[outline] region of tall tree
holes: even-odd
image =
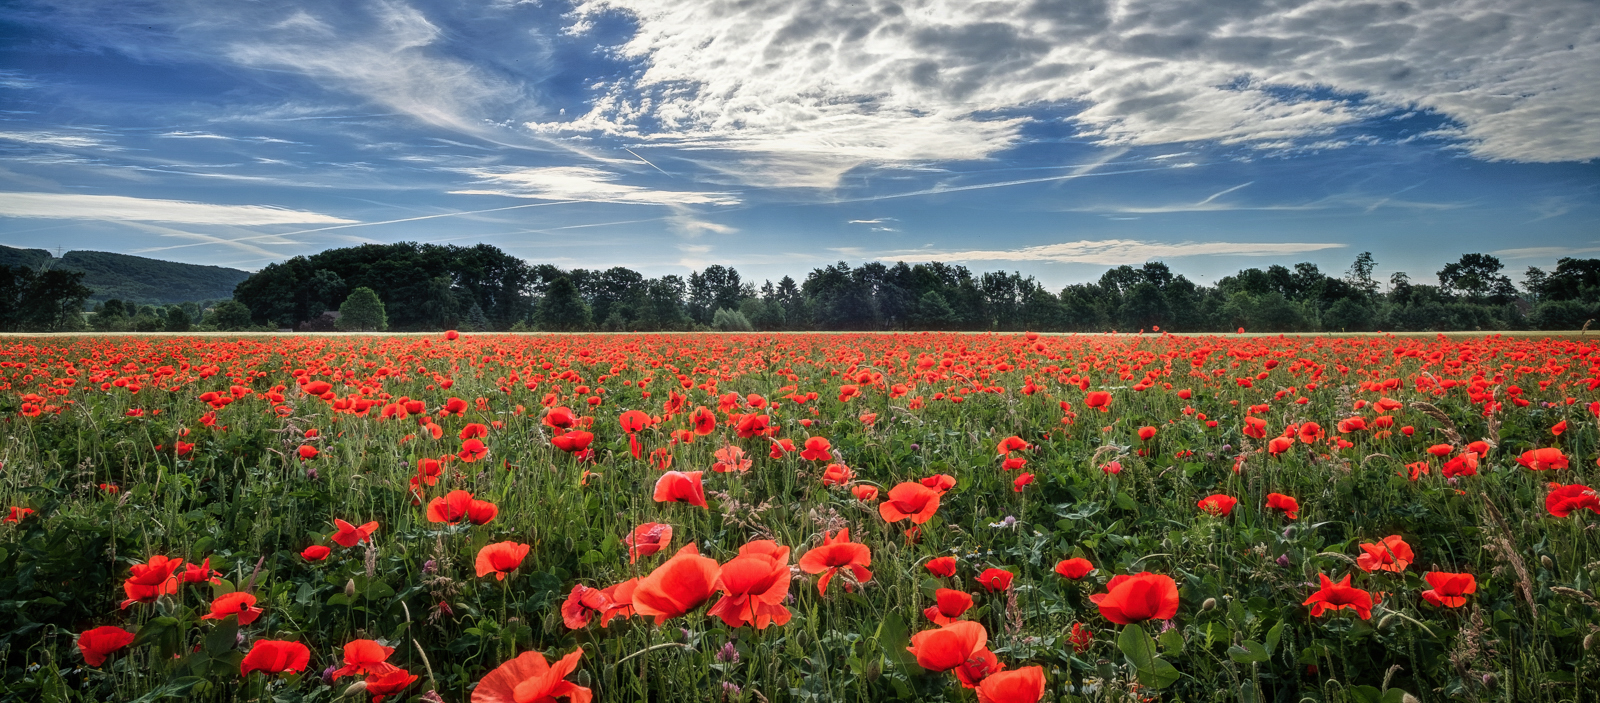
[[[385,306],[375,291],[366,287],[358,287],[351,291],[339,308],[340,316],[336,324],[337,329],[345,331],[357,331],[366,332],[387,330],[388,320]]]
[[[573,331],[585,329],[590,325],[591,312],[580,296],[577,286],[565,277],[558,277],[548,287],[536,311],[536,320],[542,329],[556,331]]]

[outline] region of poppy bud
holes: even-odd
[[[1541,555],[1540,560],[1541,564],[1547,569],[1553,569],[1553,562],[1548,555]]]
[[[1594,643],[1595,633],[1591,633],[1583,639],[1582,644],[1584,650],[1589,651]]]
[[[1202,604],[1202,610],[1207,611],[1215,609],[1217,606],[1217,601],[1214,597],[1205,599]]]
[[[342,695],[348,697],[361,695],[366,692],[367,684],[364,680],[354,682],[345,689]]]
[[[880,658],[873,658],[867,665],[865,672],[865,676],[868,681],[875,681],[882,675]]]
[[[347,598],[353,599],[356,594],[356,586],[353,579],[349,579],[345,587],[344,592]]]
[[[1378,630],[1388,630],[1394,623],[1397,619],[1396,615],[1391,613],[1380,620],[1378,624]]]

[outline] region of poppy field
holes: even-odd
[[[424,336],[0,337],[0,701],[407,701],[493,703],[617,701],[1317,701],[1585,701],[1600,692],[1599,486],[1600,346],[1584,337],[913,334],[492,335],[451,333]]]

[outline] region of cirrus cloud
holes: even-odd
[[[129,221],[241,226],[305,223],[350,223],[355,221],[318,213],[258,205],[221,205],[187,201],[151,199],[122,196],[25,192],[0,192],[0,217]]]
[[[915,250],[879,253],[875,259],[912,262],[951,261],[1029,261],[1110,265],[1135,264],[1154,259],[1223,255],[1240,256],[1279,256],[1346,247],[1341,243],[1245,242],[1189,242],[1167,243],[1136,240],[1082,240],[1004,250],[977,250],[951,251]]]

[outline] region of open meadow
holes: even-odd
[[[680,334],[512,335],[0,337],[0,701],[405,701],[495,703],[614,701],[1315,701],[1592,701],[1600,697],[1600,499],[1593,490],[1600,442],[1600,344],[1580,336],[1242,336],[967,334]]]

